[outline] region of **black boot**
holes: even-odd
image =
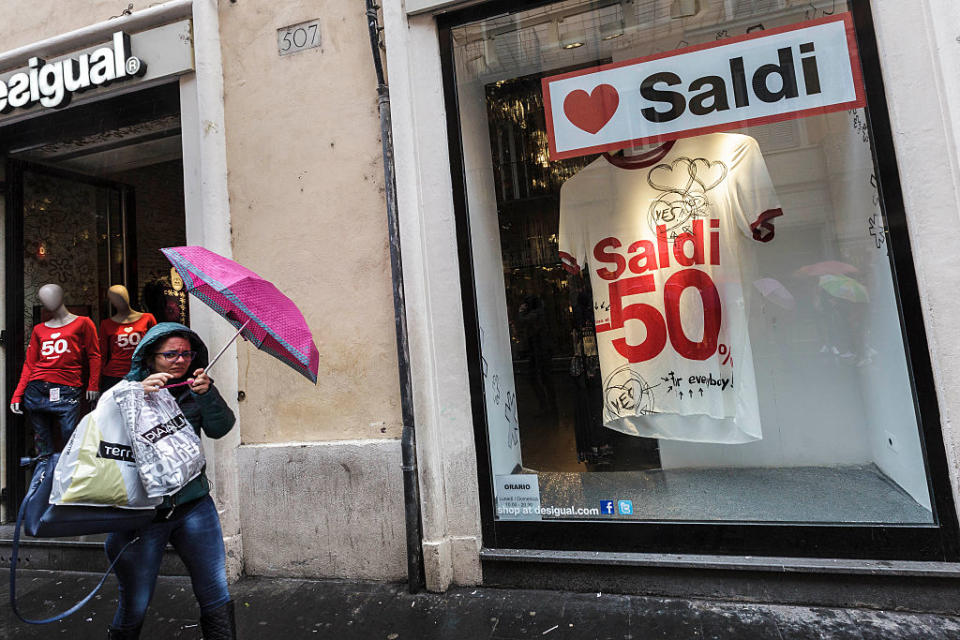
[[[237,636],[236,633],[236,625],[234,611],[234,603],[231,601],[223,605],[207,612],[201,614],[200,623],[203,640],[235,640]]]
[[[142,624],[133,628],[127,629],[117,629],[112,627],[108,627],[108,640],[139,640]]]

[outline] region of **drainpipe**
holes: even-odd
[[[374,0],[365,0],[370,39],[377,79],[378,100],[381,131],[391,265],[402,418],[401,450],[406,528],[407,564],[409,591],[414,594],[424,587],[424,577],[421,538],[421,517],[416,452],[415,421],[408,335],[407,329],[395,178],[389,90],[385,80],[380,47],[379,7]]]

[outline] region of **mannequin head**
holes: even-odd
[[[51,312],[55,312],[62,307],[64,299],[64,292],[61,286],[50,283],[42,286],[38,292],[38,298],[45,309]]]
[[[108,290],[108,298],[111,304],[116,308],[119,313],[126,313],[130,308],[129,295],[128,291],[124,285],[113,285]]]

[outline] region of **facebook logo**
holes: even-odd
[[[632,515],[633,511],[632,500],[618,500],[618,510],[621,515]]]
[[[600,509],[602,514],[607,515],[612,515],[615,513],[614,504],[614,500],[603,500],[600,502],[601,506]]]

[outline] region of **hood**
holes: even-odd
[[[145,361],[148,356],[153,350],[156,344],[174,332],[182,332],[188,334],[193,350],[199,353],[190,366],[190,371],[207,366],[209,360],[208,351],[198,334],[186,326],[179,323],[169,322],[162,322],[149,329],[138,345],[132,357],[130,372],[125,376],[125,380],[136,381],[141,381],[150,375],[150,370]]]

